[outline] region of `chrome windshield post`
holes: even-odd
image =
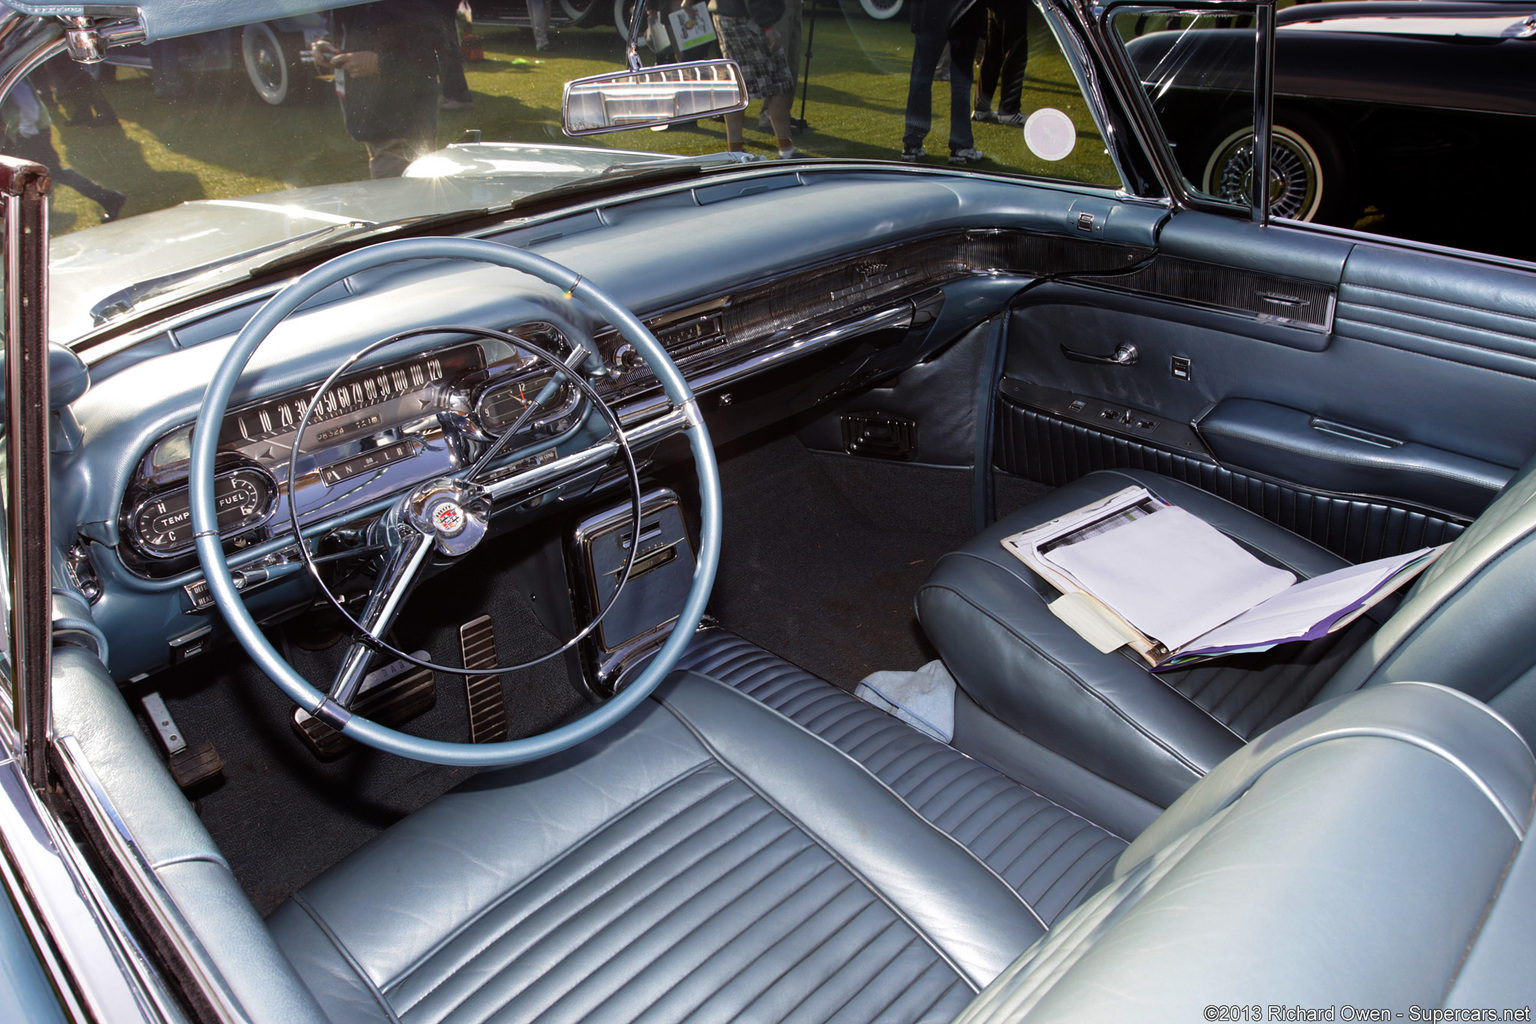
[[[1271,193],[1270,181],[1275,49],[1275,0],[1261,0],[1255,10],[1255,27],[1254,136],[1252,220],[1261,225],[1268,223]]]
[[[5,301],[4,305],[6,474],[5,513],[7,578],[11,589],[7,606],[13,725],[27,778],[39,790],[46,780],[46,751],[50,722],[51,589],[49,547],[47,274],[49,174],[41,165],[0,155],[0,207],[3,211]]]

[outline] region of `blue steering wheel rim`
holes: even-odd
[[[240,645],[279,688],[299,706],[314,713],[327,698],[292,668],[261,632],[235,586],[218,534],[213,491],[214,471],[222,419],[242,372],[259,345],[287,316],[325,288],[361,272],[405,260],[469,260],[520,271],[556,287],[607,320],[646,360],[672,404],[683,411],[689,423],[686,432],[699,479],[701,523],[699,549],[690,589],[672,634],[638,677],[607,702],[576,721],[541,734],[515,740],[481,744],[433,740],[413,736],[354,715],[340,727],[343,734],[365,745],[419,761],[463,767],[487,767],[524,763],[554,754],[593,737],[618,722],[650,695],[682,655],[702,619],[718,568],[723,516],[718,469],[708,433],[685,378],[657,340],[630,311],[566,267],[526,251],[483,240],[431,237],[381,242],[335,258],[304,274],[270,299],[240,333],[209,384],[194,431],[189,483],[196,548],[211,594]]]

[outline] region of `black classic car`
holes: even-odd
[[[1536,160],[1536,6],[1522,0],[1463,2],[1365,0],[1292,6],[1277,13],[1270,203],[1276,216],[1347,226],[1360,223],[1385,233],[1532,259],[1530,214],[1523,209],[1494,214],[1478,201],[1501,184],[1520,180]],[[1235,19],[1216,16],[1156,21],[1139,14],[1115,19],[1126,35],[1142,33],[1127,45],[1139,73],[1153,94],[1186,179],[1206,195],[1239,200],[1252,194],[1252,92],[1242,40],[1228,30]]]
[[[352,138],[339,110],[271,109],[246,96],[156,100],[145,81],[117,82],[122,131],[59,130],[52,166],[0,157],[4,255],[4,638],[0,711],[0,1020],[121,1022],[1012,1021],[1529,1020],[1536,987],[1536,757],[1536,268],[1507,258],[1271,218],[1268,202],[1221,202],[1187,181],[1116,19],[1222,19],[1247,56],[1247,94],[1265,97],[1276,11],[1245,1],[1103,10],[1085,0],[1040,0],[1023,130],[957,119],[926,138],[987,149],[986,160],[901,162],[912,40],[905,24],[820,24],[821,85],[795,151],[736,129],[772,47],[729,61],[599,70],[542,93],[524,42],[469,73],[478,138],[439,138],[396,177],[364,180],[387,137]],[[1409,588],[1324,636],[1154,674],[1139,652],[1080,635],[1059,592],[1002,541],[1136,485],[1299,580],[1427,547],[1439,556]],[[87,8],[15,0],[0,21],[0,94],[44,65],[295,14],[288,0]],[[335,7],[357,78],[409,68],[412,34],[362,31],[379,11]],[[70,188],[80,169],[133,191],[130,217],[88,227]],[[1264,180],[1271,110],[1260,101],[1251,151]]]

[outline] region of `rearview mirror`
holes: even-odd
[[[563,102],[563,125],[567,135],[578,136],[659,126],[743,110],[749,102],[741,71],[733,60],[712,60],[682,64],[658,66],[579,79],[566,83]]]

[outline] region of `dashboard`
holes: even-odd
[[[322,390],[319,385],[289,391],[234,409],[226,415],[220,433],[215,493],[220,532],[228,547],[238,551],[289,529],[290,517],[300,524],[342,518],[417,481],[456,471],[475,445],[493,441],[515,427],[512,450],[567,432],[582,416],[580,393],[532,349],[564,357],[572,345],[553,324],[536,322],[516,326],[501,339],[451,343],[343,375]],[[163,578],[187,570],[195,562],[187,474],[192,428],[189,424],[160,437],[137,464],[123,498],[119,523],[125,565],[147,578]]]
[[[913,367],[994,313],[1029,279],[1052,271],[1115,272],[1146,255],[1165,210],[982,177],[820,170],[746,170],[725,183],[675,187],[509,224],[481,237],[534,249],[588,277],[641,317],[689,379],[717,444]],[[314,593],[295,550],[292,522],[316,545],[351,543],[399,496],[422,482],[459,471],[523,418],[490,472],[511,475],[593,446],[608,429],[574,388],[557,382],[534,346],[561,358],[577,345],[588,350],[588,380],[630,432],[647,440],[640,460],[664,459],[665,432],[644,433],[669,410],[653,377],[612,327],[559,291],[502,268],[446,261],[415,261],[362,273],[293,313],[256,352],[220,429],[216,490],[220,530],[235,579],[258,616],[279,616],[308,605]],[[124,681],[176,662],[197,638],[221,632],[193,552],[186,476],[191,434],[204,387],[239,332],[273,290],[231,294],[82,349],[93,383],[69,409],[81,443],[54,456],[54,519],[62,579],[85,598],[110,645],[109,668]],[[611,465],[561,479],[495,509],[493,530],[504,531],[623,481]]]

